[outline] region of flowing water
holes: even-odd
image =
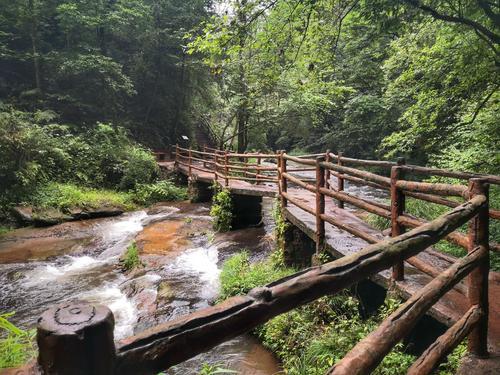
[[[115,318],[115,338],[118,340],[155,325],[208,306],[218,297],[220,268],[225,259],[241,249],[247,249],[253,260],[264,258],[273,246],[272,237],[273,224],[270,218],[273,203],[271,199],[263,198],[264,226],[234,231],[211,238],[210,231],[211,225],[208,204],[168,204],[155,206],[151,209],[133,212],[117,217],[66,223],[47,228],[25,228],[16,230],[0,238],[0,313],[16,311],[11,321],[25,328],[33,328],[42,312],[55,304],[76,300],[106,305],[113,311]],[[218,364],[242,374],[274,374],[280,371],[275,357],[249,335],[243,335],[168,370],[167,374],[197,374],[204,363]],[[145,267],[127,274],[120,267],[120,258],[134,239],[141,250],[141,258]],[[387,195],[383,192],[346,183],[346,191],[367,199],[381,200]]]
[[[172,204],[126,214],[118,217],[66,223],[48,228],[23,228],[10,233],[0,239],[0,313],[15,311],[12,322],[25,328],[33,328],[42,312],[55,304],[76,300],[106,305],[113,311],[116,321],[114,337],[118,340],[160,323],[208,306],[218,297],[220,267],[226,258],[243,248],[248,249],[253,259],[264,258],[272,246],[271,237],[272,225],[267,214],[262,227],[235,231],[210,238],[211,224],[207,204]],[[280,371],[275,357],[249,335],[242,335],[169,370],[167,374],[197,374],[204,363],[217,364],[244,374],[274,374]],[[134,239],[141,250],[144,267],[127,274],[121,270],[119,259]],[[264,199],[265,212],[269,213],[272,201]]]

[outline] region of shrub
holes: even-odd
[[[224,263],[220,277],[221,283],[221,288],[220,299],[222,300],[231,296],[245,294],[252,289],[256,287],[265,285],[275,280],[287,276],[295,271],[290,268],[282,268],[277,266],[273,258],[260,262],[254,264],[250,264],[249,255],[245,250],[232,256]]]
[[[183,200],[187,198],[187,189],[182,187],[178,187],[171,181],[167,180],[163,180],[152,184],[138,184],[132,192],[134,201],[139,204],[145,205],[160,201],[168,201]]]
[[[0,334],[0,369],[5,368],[16,367],[22,365],[34,357],[36,352],[34,340],[36,332],[35,330],[26,331],[19,328],[14,325],[8,320],[14,313],[10,313],[8,314],[0,314],[0,330],[3,334]]]
[[[129,271],[142,266],[142,263],[139,256],[139,251],[135,242],[132,242],[127,248],[127,249],[121,260],[121,264],[124,271]]]
[[[154,157],[150,152],[138,147],[131,147],[123,168],[123,175],[119,185],[122,190],[129,190],[134,188],[139,184],[150,184],[159,176],[159,169]]]
[[[210,216],[214,219],[213,224],[214,230],[221,232],[225,232],[230,230],[233,216],[232,213],[232,202],[231,197],[229,191],[225,190],[220,190],[214,194],[212,204],[210,211]]]

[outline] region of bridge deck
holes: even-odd
[[[449,326],[455,322],[467,311],[469,307],[465,292],[466,282],[462,281],[437,302],[429,311],[430,315],[439,321]],[[391,279],[391,270],[385,270],[372,277],[373,281],[387,288],[391,287],[402,297],[406,299],[431,281],[433,277],[405,262],[405,280],[396,282]],[[327,249],[336,257],[340,257],[354,253],[368,246],[367,242],[344,231],[328,223],[325,223],[326,241]],[[494,296],[500,296],[500,278],[498,273],[491,272],[489,288],[490,300],[489,322],[490,344],[495,351],[500,350],[500,300]],[[384,236],[380,231],[370,226],[352,212],[338,208],[333,199],[325,198],[325,213],[351,226],[382,240]],[[284,213],[287,219],[300,229],[314,241],[316,227],[315,216],[293,205],[285,207]],[[277,185],[252,184],[246,181],[230,180],[228,189],[235,194],[272,197],[277,196]],[[450,267],[450,262],[438,256],[435,252],[426,250],[417,255],[417,259],[424,262],[436,271],[441,272]],[[303,189],[288,188],[288,193],[294,198],[301,201],[315,210],[315,194]],[[192,179],[213,184],[215,174],[192,169]],[[188,167],[178,165],[177,169],[183,174],[188,175]]]

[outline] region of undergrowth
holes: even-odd
[[[34,329],[27,331],[20,329],[13,324],[8,320],[14,313],[5,313],[0,315],[0,369],[2,369],[20,366],[27,362],[34,357],[36,352],[34,340],[36,332]]]
[[[364,320],[359,314],[358,300],[347,291],[333,296],[322,297],[309,304],[296,308],[289,312],[279,315],[255,329],[254,333],[264,345],[276,354],[281,361],[286,374],[293,375],[323,375],[334,364],[338,361],[358,342],[372,331],[391,313],[401,304],[397,299],[387,298],[384,305],[376,315]],[[267,284],[292,273],[293,269],[282,267],[282,254],[276,251],[266,260],[250,264],[248,253],[243,251],[230,258],[224,263],[221,275],[221,300],[236,295],[245,294],[253,288]],[[403,344],[400,343],[388,354],[373,374],[395,375],[404,374],[416,357],[405,352]],[[458,362],[463,352],[463,344],[449,356],[449,361],[440,367],[439,375],[453,374],[458,366]]]
[[[54,208],[64,210],[76,207],[85,208],[98,208],[104,206],[114,206],[129,210],[135,207],[132,197],[129,193],[119,192],[111,190],[99,189],[80,187],[72,184],[54,183],[49,183],[38,190],[30,199],[28,203],[41,208]]]

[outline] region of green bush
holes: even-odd
[[[123,175],[119,185],[121,189],[126,190],[133,189],[139,184],[149,184],[155,181],[160,173],[155,158],[150,152],[138,147],[132,147],[130,150],[123,168]]]
[[[231,296],[245,294],[252,289],[256,287],[265,285],[275,280],[287,276],[295,271],[290,268],[282,268],[277,265],[276,257],[271,259],[253,264],[250,264],[249,255],[245,250],[232,256],[224,263],[220,277],[221,283],[221,288],[220,299],[223,300]]]
[[[132,242],[127,248],[126,252],[125,253],[121,259],[121,264],[124,271],[129,271],[142,266],[142,263],[139,256],[139,251],[135,242]]]
[[[152,184],[137,184],[132,192],[134,201],[139,204],[144,205],[152,204],[152,203],[160,201],[170,201],[183,200],[187,198],[187,189],[185,188],[176,186],[172,181],[167,180],[163,180]]]
[[[0,369],[21,366],[35,356],[36,352],[36,347],[34,342],[36,331],[34,330],[26,331],[21,329],[10,323],[8,319],[14,314],[12,312],[7,314],[0,314]]]
[[[212,204],[210,211],[210,215],[213,219],[213,226],[215,231],[221,232],[225,232],[230,230],[233,216],[232,213],[232,202],[230,193],[226,190],[220,190],[214,194]]]

